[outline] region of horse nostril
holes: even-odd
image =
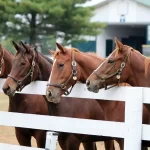
[[[90,85],[90,81],[88,79],[86,82],[87,87],[91,86]]]
[[[50,97],[52,96],[52,93],[49,89],[47,94],[49,98]]]
[[[3,90],[6,95],[7,92],[10,88],[8,85],[7,87],[3,87]]]

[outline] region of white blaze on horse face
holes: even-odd
[[[106,60],[102,63],[100,65],[95,71],[98,71],[101,66],[102,68],[102,66],[109,58],[109,56],[110,58],[112,54],[108,56]]]
[[[51,82],[51,81],[53,70],[54,66],[56,62],[56,58],[53,63],[53,64],[50,76],[49,81],[50,84]]]

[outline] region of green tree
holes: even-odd
[[[85,7],[77,6],[77,4],[81,4],[86,2],[88,0],[4,0],[6,1],[0,0],[0,14],[3,19],[1,22],[3,22],[0,27],[0,29],[5,36],[10,38],[17,39],[26,39],[28,38],[30,43],[35,43],[39,41],[41,39],[46,36],[53,35],[62,37],[67,43],[72,40],[76,39],[82,35],[95,35],[99,33],[100,31],[104,26],[105,25],[100,23],[94,22],[90,22],[90,18],[92,17],[93,13],[93,8],[91,7]],[[56,31],[60,33],[66,33],[64,34],[56,34]]]

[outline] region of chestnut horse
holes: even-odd
[[[53,101],[60,102],[58,100],[62,94],[66,93],[66,91],[78,81],[85,83],[87,78],[92,72],[94,70],[101,64],[104,62],[104,58],[99,57],[93,53],[84,53],[74,48],[65,48],[61,45],[57,43],[59,50],[55,52],[51,51],[51,52],[54,56],[54,62],[47,89],[47,98],[49,101]],[[104,119],[110,121],[116,121],[123,122],[124,120],[124,110],[125,106],[124,102],[113,101],[97,100],[105,115]],[[148,112],[145,107],[144,110],[144,117],[143,119],[144,123],[148,123],[149,115],[148,116]],[[123,149],[123,143],[122,141],[117,139],[120,145],[121,149]],[[63,86],[63,88],[60,87]]]
[[[98,92],[99,89],[103,88],[107,89],[108,84],[109,85],[117,85],[120,83],[126,82],[132,86],[146,87],[150,87],[150,77],[149,79],[150,71],[150,59],[146,57],[136,50],[129,46],[125,45],[123,45],[116,37],[115,39],[116,47],[115,49],[101,65],[95,70],[92,73],[88,78],[86,82],[86,83],[88,90],[95,92]],[[150,105],[145,105],[144,103],[144,108],[146,107],[150,114]],[[145,142],[148,146],[150,142]],[[149,124],[149,121],[148,123],[145,124]]]
[[[30,47],[22,43],[22,46],[20,46],[15,43],[13,43],[17,51],[17,53],[12,63],[12,69],[6,80],[6,81],[3,86],[4,93],[10,96],[14,96],[16,90],[21,89],[32,81],[39,80],[48,80],[49,75],[51,71],[52,64],[52,60],[49,60],[49,59]],[[86,100],[84,102],[80,99],[74,98],[61,98],[62,103],[58,104],[48,103],[49,109],[49,115],[57,116],[72,117],[78,118],[93,119],[103,119],[104,117],[101,109],[96,101]],[[80,135],[65,133],[60,133],[59,136],[59,143],[62,149],[65,150],[78,150],[81,142],[86,142],[84,146],[86,150],[95,150],[95,146],[91,143],[98,140],[102,140],[110,139],[106,137],[101,137],[84,135]],[[45,102],[42,96],[39,96],[38,99],[42,99],[40,100],[44,102],[39,105],[38,104],[38,100],[36,104],[36,97],[34,100],[34,105],[32,102],[32,111],[35,104],[41,107],[36,110],[38,110],[44,108],[44,104]],[[107,150],[111,150],[109,144],[109,140],[106,148]],[[32,76],[28,74],[32,71]],[[29,99],[30,101],[33,99]],[[78,111],[76,111],[77,109],[78,107]],[[20,102],[22,101],[21,99]]]
[[[87,80],[87,85],[88,89],[94,92],[95,91],[97,91],[102,88],[107,88],[107,85],[111,85],[113,84],[117,85],[119,83],[125,82],[131,85],[131,86],[150,87],[150,77],[149,79],[150,73],[150,59],[146,57],[136,50],[129,46],[125,45],[124,45],[119,41],[116,38],[115,40],[116,44],[116,48],[102,64],[95,70],[93,72],[89,77]]]

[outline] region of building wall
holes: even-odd
[[[137,4],[136,13],[136,21],[139,23],[143,22],[144,23],[148,24],[149,23],[150,25],[150,8],[149,7],[145,7],[144,5]]]
[[[107,26],[105,30],[98,36],[97,35],[96,44],[96,49],[97,49],[96,53],[101,56],[104,57],[106,57],[106,40],[108,39],[112,39],[113,41],[114,37],[117,37],[120,41],[122,37],[137,36],[145,36],[145,27],[141,26],[123,26],[119,25],[117,26],[113,25],[115,26]]]
[[[120,20],[122,13],[125,17],[125,23],[130,24],[142,24],[150,22],[148,19],[149,17],[150,11],[149,7],[146,6],[139,3],[137,3],[131,0],[123,0],[125,1],[119,0],[115,0],[111,1],[102,5],[97,8],[96,9],[94,15],[91,20],[92,21],[105,22],[103,23],[113,24],[117,23],[118,25],[120,22]]]
[[[107,22],[108,20],[109,15],[109,11],[108,10],[107,11],[108,7],[107,5],[102,6],[104,7],[100,7],[100,8],[95,10],[94,13],[93,18],[92,16],[91,21],[96,22],[94,21],[99,22]]]

